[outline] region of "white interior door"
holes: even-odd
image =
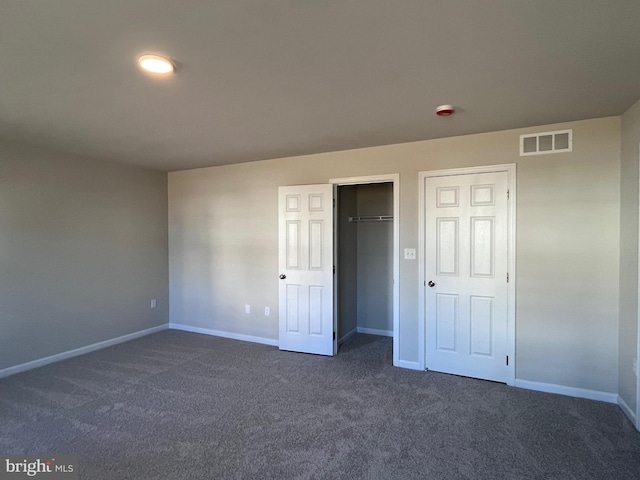
[[[334,186],[329,184],[320,185],[290,186],[279,188],[279,265],[280,269],[279,292],[279,349],[326,355],[334,355],[337,350],[337,342],[335,338],[334,307],[334,280],[333,259],[334,233]]]
[[[431,370],[502,382],[507,382],[508,269],[507,264],[507,224],[508,180],[506,172],[487,173],[433,177],[426,178],[426,339],[426,367]]]

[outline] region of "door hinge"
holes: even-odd
[[[508,188],[507,193],[507,200],[511,199],[510,198],[510,191]]]
[[[506,280],[508,284],[509,282],[509,273],[507,273]]]
[[[337,199],[333,198],[333,206],[335,209],[336,205],[336,200]]]
[[[509,363],[509,356],[506,356],[506,364],[508,367]]]
[[[336,268],[334,264],[333,269],[333,274],[337,273],[336,272]]]
[[[333,340],[337,339],[336,338],[336,332],[333,332]]]

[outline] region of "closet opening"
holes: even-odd
[[[393,337],[394,331],[394,221],[394,182],[389,182],[349,185],[339,185],[337,189],[337,236],[336,240],[337,256],[337,300],[338,332],[339,346],[357,333]]]

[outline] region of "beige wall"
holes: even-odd
[[[169,173],[170,321],[174,323],[272,339],[278,339],[277,315],[263,316],[264,305],[277,312],[278,284],[277,186],[325,182],[333,178],[400,173],[400,248],[418,248],[418,171],[495,164],[517,163],[517,261],[516,376],[520,379],[608,392],[618,392],[618,354],[620,117],[612,117],[572,123],[314,155]],[[417,362],[420,339],[418,335],[418,261],[400,260],[400,311],[399,358],[406,362]],[[574,129],[574,152],[520,158],[518,154],[519,134],[567,128]],[[243,312],[246,302],[256,306],[248,316]]]
[[[632,366],[633,359],[637,358],[638,350],[638,248],[639,154],[640,132],[640,102],[636,102],[622,117],[621,150],[621,204],[620,275],[620,317],[619,340],[619,395],[631,410],[636,411],[637,376],[633,373]]]
[[[0,370],[168,323],[167,174],[55,153],[0,141],[0,325]],[[150,310],[150,298],[157,298],[158,308]]]

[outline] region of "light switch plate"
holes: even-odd
[[[416,258],[416,249],[414,248],[405,248],[404,251],[404,259],[409,260],[415,260]]]

